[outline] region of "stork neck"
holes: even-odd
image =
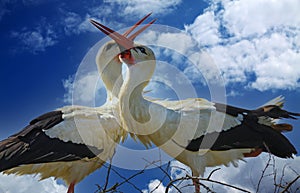
[[[123,127],[127,129],[127,130],[136,134],[140,132],[138,130],[142,124],[149,121],[151,117],[149,111],[149,101],[145,100],[142,94],[143,90],[147,85],[151,76],[146,76],[148,72],[138,68],[140,67],[133,66],[129,67],[123,85],[122,85],[119,97],[119,108],[120,116],[122,119]]]
[[[124,83],[121,88],[119,99],[120,97],[120,100],[123,99],[123,101],[128,100],[126,101],[132,103],[136,104],[140,104],[137,102],[141,102],[146,99],[144,99],[142,94],[144,89],[148,84],[149,83],[149,79],[145,79],[143,76],[143,72],[136,71],[134,67],[129,67]]]
[[[97,67],[107,91],[107,100],[111,100],[116,97],[118,97],[120,90],[122,83],[123,85],[122,68],[122,64],[119,60],[118,55],[120,52],[118,45],[114,42],[109,42],[103,46],[99,51],[96,57],[96,59]]]

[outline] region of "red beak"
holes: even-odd
[[[152,24],[157,20],[155,19],[153,20],[149,23],[144,26],[136,32],[127,38],[128,35],[137,27],[146,19],[152,14],[150,13],[144,17],[135,24],[122,35],[115,31],[105,26],[100,23],[96,22],[96,21],[91,19],[90,22],[96,27],[104,33],[109,36],[118,43],[118,44],[126,49],[129,49],[135,46],[133,40],[141,33],[145,30]]]

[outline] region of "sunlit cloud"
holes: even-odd
[[[185,26],[186,30],[212,57],[215,62],[223,73],[226,84],[241,84],[248,89],[256,89],[262,91],[276,89],[285,89],[294,90],[299,88],[300,70],[299,65],[300,51],[300,45],[299,41],[300,37],[300,13],[296,8],[300,6],[300,2],[296,0],[289,0],[285,2],[279,1],[256,0],[252,1],[234,1],[223,0],[219,1],[210,1],[211,5],[207,8],[205,12],[197,17],[193,23]]]
[[[7,175],[0,173],[0,193],[29,193],[27,192],[34,193],[63,193],[67,192],[67,190],[66,186],[57,183],[57,182],[54,178],[50,178],[40,181],[38,176],[28,175],[21,176],[11,175]]]
[[[116,13],[120,15],[142,16],[149,13],[149,11],[151,11],[156,15],[165,15],[170,13],[176,9],[182,2],[182,0],[172,0],[168,1],[160,0],[154,0],[150,1],[144,0],[131,0],[127,1],[117,0],[105,0],[104,2],[109,4],[113,6],[118,6],[118,10],[117,10],[113,13]]]

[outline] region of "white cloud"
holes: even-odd
[[[64,96],[64,102],[66,103],[78,105],[93,106],[97,103],[97,99],[99,99],[95,97],[101,97],[102,101],[102,103],[106,99],[105,95],[106,93],[105,88],[102,81],[100,81],[100,76],[97,71],[92,71],[85,74],[77,75],[76,80],[73,76],[63,81],[63,85],[67,92]]]
[[[165,189],[166,189],[162,183],[158,180],[157,179],[155,180],[150,181],[150,183],[148,185],[148,190],[143,190],[143,193],[165,193]]]
[[[62,14],[62,19],[61,23],[64,28],[64,30],[67,35],[76,34],[93,31],[95,32],[98,31],[94,26],[90,24],[89,19],[93,18],[103,24],[115,30],[119,30],[120,28],[129,27],[124,25],[124,22],[120,22],[120,20],[137,20],[134,18],[139,18],[147,14],[152,11],[154,15],[165,15],[171,13],[183,0],[173,0],[169,1],[157,0],[150,1],[142,0],[132,0],[128,1],[116,0],[105,0],[102,5],[98,3],[90,4],[88,8],[82,8],[86,10],[86,14],[82,15],[78,13],[61,9],[60,10]]]
[[[99,30],[90,23],[90,19],[92,19],[96,20],[102,24],[111,28],[115,30],[118,30],[125,27],[123,23],[121,22],[117,22],[115,18],[113,18],[114,15],[113,8],[102,4],[101,6],[97,5],[98,6],[92,6],[85,11],[88,12],[84,15],[81,15],[78,13],[70,11],[67,11],[63,9],[59,9],[62,15],[60,23],[63,28],[66,35],[71,35],[76,34],[76,35],[87,32],[96,32],[100,33]]]
[[[211,168],[208,168],[204,175],[204,178],[208,176],[213,170],[217,168],[222,168],[215,172],[210,179],[221,182],[254,192],[256,192],[257,186],[263,171],[269,159],[269,154],[263,154],[258,157],[245,159],[245,162],[240,161],[238,167],[231,166],[227,167],[223,166]],[[274,186],[274,170],[276,173],[276,177],[275,181],[277,185],[281,183],[284,187],[285,186],[299,175],[300,169],[299,160],[300,162],[300,157],[296,157],[293,159],[283,159],[275,157],[271,159],[270,164],[266,171],[264,176],[261,181],[258,192],[263,192],[270,193],[275,191],[276,186]],[[177,161],[172,161],[170,167],[170,174],[173,180],[190,175],[191,177],[191,170],[186,166]],[[201,182],[216,192],[241,192],[226,186],[220,185],[202,180]],[[194,186],[186,186],[192,184],[192,180],[185,180],[174,183],[181,191],[186,192],[194,192]],[[157,179],[151,180],[148,186],[148,190],[144,190],[144,192],[149,192],[158,185],[161,190],[165,190],[166,187],[159,183],[161,182]],[[300,185],[300,181],[298,179],[291,187],[291,192],[295,192]],[[171,186],[169,190],[172,193],[178,191]],[[279,189],[279,193],[281,191],[284,189]]]
[[[80,29],[81,24],[82,26],[83,20],[80,15],[74,12],[64,12],[64,16],[62,24],[64,26],[64,30],[67,35],[74,34],[72,33],[79,34],[81,32]]]
[[[19,176],[11,175],[7,175],[0,173],[0,193],[16,193],[14,192],[23,193],[42,193],[40,192],[47,193],[64,193],[68,190],[67,189],[64,185],[60,184],[58,184],[54,178],[50,178],[40,181],[38,176],[29,175]]]
[[[185,26],[186,31],[198,42],[201,48],[205,47],[206,52],[211,55],[214,61],[218,66],[224,77],[227,84],[238,84],[250,89],[256,89],[261,91],[273,89],[298,89],[300,86],[299,79],[300,81],[300,51],[300,13],[298,10],[300,3],[298,0],[290,0],[283,2],[279,0],[267,1],[269,0],[255,0],[251,1],[239,0],[218,0],[211,1],[211,5],[206,9],[204,13],[198,16],[192,24]]]
[[[295,90],[300,87],[299,77],[300,79],[300,67],[299,69],[300,54],[289,49],[281,53],[276,56],[275,55],[269,58],[265,61],[260,64],[255,66],[256,75],[257,77],[256,81],[251,84],[250,86],[259,90],[266,90],[270,88],[275,89],[286,89]]]
[[[155,26],[154,31],[148,30],[139,37],[138,41],[146,44],[157,45],[168,49],[154,48],[155,52],[157,58],[168,58],[168,62],[177,67],[180,67],[183,72],[192,83],[206,83],[199,73],[199,71],[203,74],[204,78],[209,81],[213,80],[224,81],[218,77],[218,72],[222,74],[226,84],[231,86],[228,91],[230,96],[234,96],[237,94],[235,85],[249,89],[256,89],[262,91],[273,89],[287,89],[294,90],[300,88],[300,62],[300,28],[298,27],[300,23],[300,13],[296,12],[294,7],[299,6],[299,1],[295,0],[288,0],[285,4],[278,0],[270,1],[263,0],[241,1],[217,0],[219,1],[213,1],[203,14],[199,15],[192,24],[185,25],[185,32],[181,32],[170,28],[161,30],[159,25]],[[89,24],[88,18],[92,16],[99,18],[106,14],[111,14],[115,5],[126,7],[136,2],[134,1],[128,1],[110,0],[105,2],[104,6],[108,6],[108,9],[100,9],[96,6],[83,18],[76,13],[70,12],[65,12],[65,29],[66,33],[80,33],[83,31],[96,30],[93,26]],[[87,97],[94,88],[89,89],[85,89],[89,94],[80,94],[78,100],[86,102],[92,99]],[[205,54],[210,57],[201,58],[199,54],[192,54],[201,50],[204,46]],[[196,66],[186,64],[182,55],[195,62]],[[181,1],[176,1],[174,5],[179,5]],[[132,5],[133,9],[141,4]],[[102,23],[107,22],[104,16]],[[165,3],[164,6],[168,7],[169,3]],[[207,64],[206,58],[210,58]],[[268,7],[267,11],[263,5]],[[125,14],[124,10],[121,14]]]
[[[118,17],[123,20],[131,20],[137,17],[139,18],[147,14],[152,11],[154,15],[164,15],[170,13],[183,1],[179,0],[164,1],[162,0],[147,1],[145,0],[132,0],[128,1],[114,0],[106,0],[103,4],[99,5],[99,3],[90,6],[86,11],[87,14],[81,15],[75,12],[69,11],[62,9],[60,10],[63,16],[61,23],[64,27],[65,32],[67,35],[74,34],[78,34],[83,33],[89,31],[98,31],[94,26],[90,24],[89,19],[93,18],[103,24],[114,29],[115,30],[119,30],[120,28],[129,27],[124,25],[124,22],[116,21]]]
[[[170,173],[171,173],[172,180],[178,179],[179,178],[183,178],[187,176],[192,176],[192,173],[190,168],[183,164],[178,161],[172,161],[170,165],[171,169]],[[193,184],[192,180],[184,180],[182,181],[178,181],[178,182],[174,184],[177,188],[184,192],[194,192],[194,186],[190,186]],[[169,193],[175,193],[178,191],[173,187],[171,185]]]
[[[45,19],[42,19],[40,23],[33,29],[24,28],[20,31],[14,31],[11,33],[11,37],[18,39],[20,43],[20,48],[15,48],[19,51],[20,50],[26,50],[35,54],[39,52],[45,51],[46,48],[55,45],[57,42],[57,36],[53,29],[53,26],[46,23]]]
[[[176,66],[181,65],[183,71],[190,79],[194,83],[203,82],[197,75],[200,70],[207,80],[215,80],[217,76],[215,72],[219,71],[222,74],[226,85],[233,85],[231,89],[235,88],[234,85],[238,85],[248,89],[256,89],[262,91],[273,89],[298,89],[300,85],[299,81],[300,77],[299,59],[300,55],[300,28],[298,27],[300,23],[300,13],[294,8],[299,6],[299,1],[295,0],[289,0],[284,3],[278,0],[270,1],[265,0],[241,1],[217,0],[219,1],[213,1],[203,14],[199,15],[192,24],[185,25],[185,33],[174,30],[172,32],[162,31],[156,26],[154,31],[149,30],[141,35],[138,39],[143,43],[162,46],[169,48],[164,50],[160,49],[156,51],[157,58],[164,57],[169,57],[168,62]],[[97,18],[102,18],[101,22],[106,24],[107,20],[102,16],[106,13],[110,15],[114,7],[119,7],[116,9],[124,9],[118,14],[134,14],[145,15],[146,11],[139,6],[143,5],[146,6],[159,2],[138,3],[134,0],[130,1],[107,0],[104,6],[110,5],[108,9],[100,9],[97,6],[89,11],[89,15],[84,18],[78,18],[80,15],[70,12],[65,20],[66,24],[66,29],[72,33],[95,30],[88,22],[89,17],[93,16]],[[181,54],[188,57],[194,52],[198,52],[204,47],[205,51],[212,59],[209,66],[200,59],[195,59],[197,67],[188,66],[182,67],[184,62],[183,57],[178,54]],[[174,10],[169,2],[166,2],[158,12],[165,9]],[[212,65],[219,67],[213,73],[210,69]],[[174,1],[173,5],[179,5],[182,1]],[[234,90],[229,90],[229,93],[237,93]],[[177,54],[172,53],[172,50],[177,52]]]
[[[220,41],[219,34],[219,23],[213,11],[208,11],[197,17],[192,25],[186,25],[185,27],[186,31],[192,34],[193,38],[194,38],[203,45],[213,45],[219,42]]]
[[[126,15],[143,16],[151,11],[156,15],[164,15],[169,13],[175,9],[182,1],[183,0],[171,0],[167,1],[161,0],[154,0],[150,1],[144,0],[131,0],[127,1],[119,0],[105,0],[104,2],[112,5],[116,5],[119,7],[117,13],[121,15]]]
[[[93,26],[90,22],[91,17],[92,18],[95,19],[95,17],[97,21],[107,26],[111,26],[110,24],[101,19],[99,19],[95,16],[90,14],[86,14],[85,16],[81,16],[80,14],[73,12],[68,12],[61,10],[64,16],[61,22],[64,29],[65,34],[67,35],[71,35],[76,34],[76,35],[87,32],[99,32],[99,30]]]
[[[263,154],[258,157],[254,158],[247,158],[245,163],[240,162],[238,168],[230,167],[226,167],[222,166],[220,170],[216,172],[213,176],[214,180],[222,181],[235,186],[250,190],[251,192],[255,192],[263,170],[268,162],[269,156],[268,154]],[[282,185],[286,185],[286,183],[290,182],[297,177],[300,170],[300,164],[299,166],[300,157],[296,157],[295,159],[283,159],[275,157],[273,163],[273,159],[271,159],[270,164],[271,164],[265,172],[265,176],[262,180],[259,188],[259,192],[274,192],[275,188],[274,183],[274,176],[273,174],[275,169],[276,175],[276,183],[279,184],[282,177]],[[300,181],[297,181],[292,188],[295,192],[295,187],[299,187]],[[207,176],[213,169],[209,169],[206,173]],[[232,189],[227,187],[227,192],[232,192]],[[282,176],[283,172],[284,172],[284,176]]]
[[[172,180],[176,180],[177,179],[186,177],[186,175],[187,175],[191,176],[191,172],[190,168],[186,166],[178,161],[175,160],[170,163],[170,175]],[[148,185],[148,189],[147,190],[143,190],[143,193],[149,193],[156,189],[155,193],[164,193],[167,187],[159,180],[157,179],[153,180],[152,179]],[[185,180],[181,181],[178,181],[174,183],[173,183],[177,188],[183,192],[188,192],[186,193],[193,192],[194,192],[194,187],[189,185],[193,184],[192,180]],[[179,191],[172,186],[170,186],[168,190],[169,193],[175,193]]]
[[[299,26],[300,22],[299,12],[300,2],[297,0],[289,0],[285,1],[275,0],[271,1],[267,0],[239,1],[235,1],[223,0],[222,2],[224,6],[224,12],[223,19],[226,26],[230,33],[232,33],[236,36],[247,37],[254,34],[264,34],[272,28],[280,28],[284,26]]]

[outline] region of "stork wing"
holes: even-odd
[[[31,121],[29,125],[25,127],[22,131],[0,142],[0,172],[20,165],[27,164],[44,163],[62,161],[69,161],[80,160],[84,158],[92,158],[100,154],[108,143],[107,141],[114,136],[102,135],[107,131],[103,131],[103,127],[96,127],[103,124],[112,126],[110,128],[115,127],[115,120],[110,120],[111,117],[99,113],[93,109],[84,108],[84,109],[70,107],[47,113]],[[108,148],[113,152],[114,143],[112,143]],[[89,137],[94,135],[94,138]],[[102,121],[105,123],[100,123]],[[98,125],[95,124],[96,121]]]
[[[295,116],[300,116],[300,114],[286,111],[281,109],[280,106],[274,105],[268,105],[255,110],[248,110],[227,105],[216,103],[214,105],[217,113],[223,113],[225,117],[224,122],[225,127],[221,131],[209,132],[193,139],[189,143],[186,149],[192,151],[197,151],[200,149],[209,149],[217,151],[247,148],[259,148],[266,152],[270,152],[275,155],[283,158],[290,157],[297,152],[295,148],[281,132],[283,130],[290,130],[292,126],[288,124],[273,124],[263,122],[261,118],[265,117],[265,120],[288,118],[295,119]],[[231,124],[230,119],[236,119],[240,122],[236,124]],[[209,143],[211,140],[215,140],[213,144]],[[281,130],[277,129],[281,127]]]
[[[185,126],[173,140],[176,144],[188,150],[196,152],[205,149],[209,149],[215,151],[222,151],[234,149],[261,149],[266,152],[270,152],[279,157],[292,157],[292,154],[296,154],[297,152],[295,148],[281,132],[292,130],[292,125],[286,124],[277,124],[276,120],[284,118],[296,119],[296,116],[300,116],[300,114],[286,111],[280,108],[283,106],[283,97],[278,97],[265,104],[267,105],[254,110],[249,110],[218,103],[213,103],[204,99],[187,99],[179,101],[154,101],[157,103],[181,114],[181,125]]]

